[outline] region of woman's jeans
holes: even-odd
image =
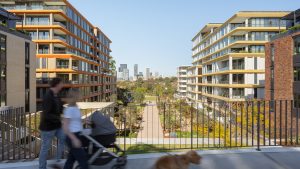
[[[41,131],[41,147],[39,157],[39,169],[46,169],[47,167],[47,162],[48,152],[52,145],[52,141],[55,136],[58,140],[58,145],[56,157],[57,160],[61,159],[63,154],[64,148],[65,139],[65,135],[62,129],[60,129],[62,128],[50,131]]]
[[[66,142],[69,148],[69,152],[66,163],[65,164],[64,169],[72,169],[75,162],[76,161],[78,162],[80,169],[88,169],[88,159],[86,151],[81,147],[82,148],[77,148],[73,147],[71,139],[68,136],[66,139]],[[80,133],[74,133],[77,138],[81,140],[80,137]]]

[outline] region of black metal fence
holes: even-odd
[[[155,102],[142,105],[130,105],[126,107],[108,107],[100,110],[111,118],[118,130],[116,143],[128,153],[142,153],[153,152],[174,151],[184,149],[211,149],[247,147],[255,147],[259,150],[261,146],[295,146],[299,145],[299,114],[298,105],[295,101],[287,100],[280,100],[276,101],[257,101],[235,102],[213,102],[197,104],[189,104],[181,102],[156,104]],[[40,146],[40,134],[38,129],[39,121],[39,112],[35,113],[25,113],[23,108],[14,108],[0,111],[0,137],[0,161],[8,160],[33,159],[38,157]],[[87,119],[97,109],[87,109],[82,111],[83,119]],[[54,157],[56,150],[56,145],[57,141],[54,139],[48,157]]]

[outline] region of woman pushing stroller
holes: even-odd
[[[88,169],[88,159],[87,154],[83,147],[82,148],[81,136],[82,138],[81,133],[83,129],[83,125],[82,122],[80,109],[78,107],[76,103],[80,97],[80,94],[78,90],[71,89],[68,94],[67,97],[67,101],[68,105],[65,109],[64,111],[63,128],[65,133],[67,137],[66,142],[69,148],[69,153],[67,157],[67,160],[65,164],[64,169],[72,169],[75,162],[76,160],[78,163],[80,168],[83,169]]]

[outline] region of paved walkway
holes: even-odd
[[[146,105],[144,109],[143,116],[142,128],[138,134],[137,140],[142,139],[149,138],[153,139],[154,138],[163,138],[163,131],[160,120],[159,115],[158,109],[156,105],[156,102],[151,102],[151,103]]]
[[[192,164],[189,169],[299,169],[300,148],[263,148],[262,151],[257,151],[254,149],[227,150],[217,150],[197,151],[203,158],[202,164],[198,166]],[[158,158],[167,154],[163,153],[158,153],[154,154],[150,154],[128,155],[128,163],[125,169],[150,169],[156,160]],[[32,162],[13,163],[7,164],[0,164],[0,169],[38,169],[38,161],[34,161]],[[91,166],[91,169],[110,169],[113,163],[106,166],[98,167],[100,166]]]

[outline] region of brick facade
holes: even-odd
[[[270,101],[271,97],[271,45],[274,45],[275,50],[274,55],[274,100],[293,100],[293,92],[294,94],[293,87],[294,77],[293,70],[294,72],[293,59],[293,50],[294,46],[293,37],[300,34],[299,32],[293,34],[289,35],[273,40],[265,45],[266,50],[265,57],[266,57],[265,64],[265,80],[266,78],[265,87],[265,99]]]

